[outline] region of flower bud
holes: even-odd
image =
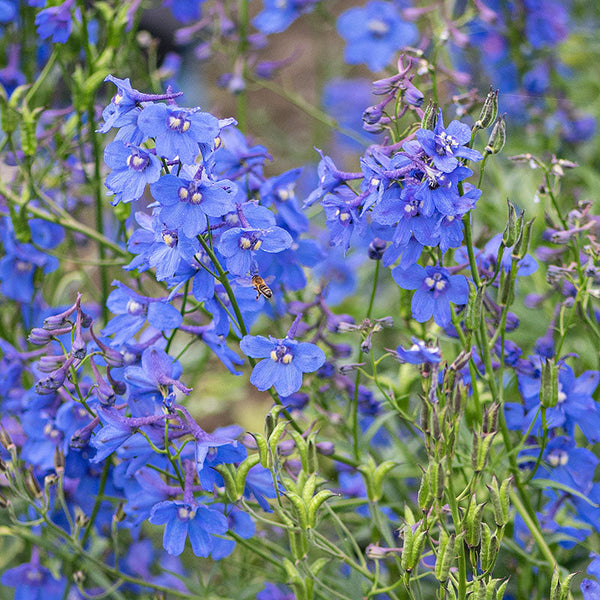
[[[550,358],[542,363],[540,395],[540,402],[543,407],[548,408],[554,408],[558,402],[558,397],[559,393],[558,388],[558,368],[553,359]]]
[[[510,248],[516,243],[519,227],[519,225],[517,221],[516,212],[514,205],[507,199],[508,211],[508,219],[507,224],[504,231],[502,240],[505,247]],[[522,218],[520,220],[522,223]]]
[[[372,260],[381,260],[382,257],[387,245],[387,242],[379,238],[374,238],[369,245],[368,250],[368,257]]]

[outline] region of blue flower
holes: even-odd
[[[151,524],[165,525],[163,537],[163,547],[170,554],[177,556],[184,551],[186,538],[189,536],[194,554],[199,557],[207,557],[213,549],[214,545],[213,534],[222,535],[228,530],[228,522],[226,517],[218,511],[203,505],[189,503],[181,501],[164,501],[155,505],[148,520]]]
[[[396,353],[398,359],[402,362],[413,364],[423,364],[421,363],[438,364],[441,360],[441,354],[439,346],[428,346],[422,341],[414,337],[410,337],[413,344],[409,349],[406,349],[401,346],[398,346]]]
[[[40,565],[36,555],[32,561],[7,570],[2,574],[1,581],[4,586],[15,588],[14,598],[25,600],[58,600],[62,598],[65,585],[65,579],[55,580],[48,569]]]
[[[397,8],[391,3],[378,0],[373,0],[361,8],[355,7],[345,12],[338,18],[337,25],[338,32],[347,42],[344,55],[347,62],[351,64],[365,63],[373,71],[380,71],[386,67],[400,48],[411,45],[418,40],[418,31],[415,25],[403,21]]]
[[[296,596],[287,586],[277,585],[267,582],[264,585],[264,589],[259,592],[256,596],[256,600],[296,600]]]
[[[256,269],[254,255],[259,252],[277,253],[290,247],[293,241],[291,235],[282,228],[274,226],[263,229],[257,229],[249,227],[235,227],[222,234],[217,244],[217,248],[226,259],[226,265],[231,274],[243,276]]]
[[[255,365],[249,381],[261,391],[267,390],[273,386],[279,395],[285,397],[298,391],[302,384],[302,374],[315,371],[325,362],[325,354],[319,347],[311,343],[300,343],[290,338],[278,339],[271,337],[245,335],[241,340],[240,347],[245,354],[253,358],[263,358],[268,360],[262,360]]]
[[[225,506],[221,504],[214,504],[215,509],[223,510],[228,522],[229,530],[235,533],[243,539],[248,539],[254,536],[257,527],[249,514],[232,505]],[[213,549],[211,553],[211,558],[215,560],[219,560],[228,556],[234,551],[235,543],[233,540],[213,537]]]
[[[311,11],[318,0],[263,0],[264,9],[253,19],[252,24],[260,31],[265,34],[278,33],[283,31],[301,14]]]
[[[199,177],[178,177],[168,174],[161,177],[151,185],[151,195],[161,204],[160,217],[166,226],[175,229],[181,229],[186,236],[190,238],[199,234],[207,228],[207,217],[220,217],[235,209],[233,201],[237,192],[237,186],[229,180],[211,181],[202,170]]]
[[[451,323],[451,315],[450,302],[461,305],[466,303],[468,299],[468,286],[466,278],[462,275],[451,275],[446,268],[438,266],[428,266],[424,268],[416,263],[408,268],[397,267],[392,270],[392,275],[397,284],[403,289],[416,290],[413,296],[411,306],[413,318],[419,322],[424,322],[433,316],[435,323],[441,327],[445,327]]]
[[[157,156],[139,147],[119,141],[114,141],[106,147],[104,154],[105,163],[113,170],[107,177],[105,184],[110,194],[116,195],[111,204],[116,205],[122,201],[126,203],[139,199],[143,195],[146,185],[159,180],[161,169],[161,163]]]
[[[416,132],[416,137],[424,151],[430,156],[435,167],[444,173],[450,173],[459,166],[458,158],[463,158],[475,161],[483,160],[483,156],[477,151],[466,146],[471,140],[471,130],[467,125],[455,120],[450,123],[448,127],[444,128],[442,113],[440,108],[435,128],[434,130],[422,129]]]
[[[167,331],[178,327],[182,321],[182,317],[179,311],[171,305],[159,299],[146,297],[136,293],[120,282],[114,280],[113,284],[118,287],[110,293],[107,302],[108,309],[117,316],[108,322],[103,331],[103,335],[114,335],[113,343],[118,346],[130,342],[132,338],[143,326],[147,322],[158,331]]]
[[[39,12],[36,17],[35,22],[38,34],[41,39],[46,39],[51,37],[53,43],[65,43],[70,37],[72,26],[72,20],[71,9],[75,3],[75,0],[66,0],[63,4],[46,8]]]
[[[200,151],[199,144],[207,145],[214,150],[215,140],[219,134],[220,128],[219,120],[211,114],[159,103],[149,105],[144,108],[138,119],[139,128],[147,135],[155,139],[156,154],[168,160],[174,160],[178,158],[183,164],[193,164]]]

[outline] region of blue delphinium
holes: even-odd
[[[441,327],[447,327],[451,321],[451,313],[450,302],[460,305],[466,304],[468,299],[468,286],[466,278],[462,275],[451,275],[447,268],[436,266],[428,266],[424,268],[416,263],[408,268],[397,267],[392,270],[392,275],[397,284],[404,289],[416,291],[412,299],[411,307],[413,318],[419,322],[424,322],[433,316],[435,322]]]
[[[388,65],[397,51],[402,47],[411,45],[418,40],[418,30],[414,24],[403,21],[398,10],[393,3],[379,0],[373,0],[362,7],[355,7],[345,12],[338,18],[337,25],[338,32],[347,42],[344,54],[346,61],[351,64],[366,63],[369,68],[374,71],[380,71]]]
[[[48,569],[40,565],[36,549],[34,549],[34,555],[31,562],[22,564],[16,567],[6,570],[1,577],[1,581],[4,586],[15,588],[14,598],[25,600],[57,600],[62,597],[66,581],[64,579],[56,580],[52,575]]]
[[[253,19],[252,24],[260,31],[265,34],[279,33],[285,30],[300,14],[308,12],[312,9],[318,0],[263,0],[263,10]]]
[[[483,156],[476,150],[466,147],[471,140],[471,130],[467,125],[455,120],[450,123],[446,129],[444,126],[442,112],[440,108],[435,130],[421,129],[416,133],[417,140],[430,158],[436,168],[445,173],[451,173],[459,164],[458,158],[462,158],[474,161],[482,160]]]
[[[301,343],[289,338],[279,339],[271,337],[245,335],[240,342],[240,348],[248,357],[265,359],[258,362],[252,371],[250,382],[263,392],[273,386],[279,395],[285,397],[298,391],[302,384],[302,374],[315,371],[325,362],[325,355],[319,347],[311,343]]]
[[[199,144],[204,144],[213,149],[221,127],[218,119],[211,114],[180,107],[158,103],[145,106],[138,119],[138,124],[140,128],[146,135],[155,139],[156,152],[159,156],[169,160],[174,160],[178,158],[185,164],[193,164],[200,151]]]
[[[204,505],[190,502],[178,501],[165,501],[157,504],[153,507],[149,520],[150,524],[165,525],[163,537],[163,547],[170,554],[177,556],[183,552],[185,545],[186,538],[189,537],[194,554],[199,557],[207,557],[214,549],[213,534],[221,535],[227,532],[229,526],[227,519],[221,512]]]
[[[146,185],[159,180],[161,169],[161,163],[157,156],[142,148],[130,144],[126,144],[122,141],[114,141],[105,148],[104,158],[106,163],[112,170],[106,179],[105,184],[111,194],[116,195],[111,204],[116,205],[122,201],[127,203],[138,199],[143,195]]]
[[[73,16],[72,17],[71,10],[75,4],[75,0],[66,0],[61,5],[55,6],[51,6],[40,11],[36,17],[35,22],[40,39],[52,38],[52,42],[57,43],[65,43],[69,38],[71,33]],[[80,21],[80,15],[76,18]],[[79,14],[77,8],[76,13]]]
[[[402,362],[413,364],[421,364],[425,363],[434,364],[441,362],[441,354],[439,346],[431,346],[427,345],[422,341],[412,336],[411,340],[413,344],[410,348],[406,349],[402,346],[398,346],[396,352],[397,358]]]
[[[235,209],[234,201],[237,192],[237,188],[234,183],[228,180],[214,181],[208,178],[203,170],[199,170],[196,175],[188,177],[189,172],[185,172],[179,177],[169,174],[163,176],[151,185],[151,195],[161,204],[160,218],[167,227],[174,229],[181,229],[186,236],[190,238],[203,232],[207,225],[207,217],[220,217]]]

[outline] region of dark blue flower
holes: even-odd
[[[264,589],[259,592],[256,596],[256,600],[296,600],[296,596],[287,586],[277,585],[267,582],[264,585]]]
[[[163,537],[163,547],[170,554],[177,556],[184,551],[186,538],[189,536],[194,554],[199,557],[206,557],[212,552],[214,545],[214,534],[223,535],[228,529],[228,522],[226,517],[220,512],[204,505],[179,501],[164,501],[155,505],[148,520],[151,524],[165,525]]]
[[[403,21],[397,8],[391,3],[378,0],[373,0],[362,7],[355,7],[345,12],[338,18],[337,25],[338,32],[347,42],[344,55],[347,62],[353,64],[366,63],[369,68],[374,71],[380,71],[388,65],[398,50],[417,41],[418,37],[418,31],[415,25]]]
[[[115,205],[122,201],[126,203],[139,199],[144,193],[146,185],[159,180],[161,169],[161,163],[157,156],[137,146],[126,144],[122,141],[114,141],[106,147],[104,154],[105,163],[113,170],[106,178],[105,185],[115,197],[111,203]]]
[[[326,224],[330,234],[330,246],[339,246],[343,248],[344,252],[348,250],[352,233],[356,230],[359,236],[363,236],[367,225],[359,215],[357,197],[351,190],[344,191],[340,190],[335,194],[329,194],[321,201],[326,215]]]
[[[397,267],[392,270],[392,275],[397,284],[403,289],[416,290],[412,299],[411,308],[413,317],[419,322],[424,322],[433,316],[435,323],[441,327],[445,327],[451,323],[451,315],[450,302],[461,305],[466,304],[468,297],[468,286],[466,278],[462,275],[451,275],[446,268],[438,266],[428,266],[424,268],[416,263],[408,268]]]
[[[179,159],[183,164],[193,164],[200,151],[199,144],[203,144],[213,149],[221,127],[218,119],[211,114],[183,108],[158,103],[148,105],[143,109],[138,119],[138,125],[145,134],[155,139],[156,152],[160,156],[169,160]]]
[[[257,363],[253,370],[250,380],[260,391],[264,391],[273,386],[279,395],[285,397],[298,391],[302,384],[302,374],[315,371],[325,362],[325,354],[319,347],[311,343],[300,343],[295,340],[287,338],[281,339],[271,337],[245,335],[240,342],[240,349],[249,357],[266,359]]]

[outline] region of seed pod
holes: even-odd
[[[416,534],[410,553],[410,558],[408,562],[408,567],[406,570],[410,572],[416,567],[420,559],[424,549],[425,543],[427,539],[427,531],[425,530]]]
[[[259,463],[260,459],[258,454],[252,454],[245,459],[238,467],[235,476],[235,490],[239,495],[243,494],[246,478],[248,473],[250,469]]]
[[[430,509],[433,503],[433,496],[430,485],[429,468],[423,472],[417,499],[419,508],[425,513]]]
[[[383,482],[386,476],[391,470],[397,466],[397,463],[394,461],[383,461],[375,470],[373,477],[373,496],[370,500],[378,501],[382,498],[383,494]]]
[[[434,101],[430,100],[425,110],[422,118],[421,127],[423,129],[433,130],[436,125],[438,117],[438,106]]]
[[[308,509],[308,526],[314,528],[316,524],[316,520],[317,512],[324,502],[333,496],[338,495],[330,490],[322,490],[314,496],[310,502]]]
[[[449,536],[442,530],[441,535],[439,549],[434,571],[434,575],[440,582],[445,583],[449,578],[450,570],[455,559],[454,551],[455,549],[456,537],[454,533]]]
[[[493,128],[487,145],[484,150],[486,154],[498,154],[504,147],[506,140],[506,132],[505,115],[502,115],[496,122]]]
[[[300,528],[304,530],[308,527],[308,517],[306,504],[300,496],[294,492],[288,491],[285,495],[290,501],[293,505],[296,511],[298,518],[298,524]]]
[[[543,407],[550,408],[555,407],[558,402],[558,368],[553,358],[550,358],[545,361],[542,364],[540,395],[540,402]]]
[[[535,219],[531,219],[525,223],[525,224],[522,228],[521,234],[518,239],[514,247],[513,251],[512,256],[518,260],[520,260],[524,258],[528,251],[530,244],[532,232],[532,226]]]
[[[241,498],[243,491],[243,486],[241,489],[237,487],[236,478],[232,473],[230,465],[225,464],[220,464],[213,468],[223,477],[224,485],[227,496],[231,502],[237,502]]]
[[[253,437],[256,443],[259,457],[261,465],[266,468],[268,467],[268,462],[269,452],[267,442],[264,436],[260,434],[251,433],[250,435]]]
[[[481,544],[480,555],[481,569],[485,572],[490,571],[494,564],[497,554],[498,547],[493,540],[498,538],[492,535],[490,527],[484,522],[481,525]]]
[[[463,529],[465,533],[465,541],[470,548],[474,548],[480,545],[481,531],[481,521],[484,504],[477,504],[476,494],[473,494],[469,508],[463,520]]]
[[[37,480],[30,469],[29,469],[24,472],[24,485],[27,492],[32,499],[38,499],[42,497],[42,490]]]
[[[319,465],[316,446],[314,439],[311,437],[308,441],[307,453],[308,461],[307,459],[308,473],[315,473],[318,471]]]
[[[472,281],[467,280],[469,288],[469,293],[467,305],[465,311],[465,318],[464,320],[466,328],[471,331],[477,330],[481,321],[483,301],[484,291],[484,287],[478,289]]]
[[[498,110],[498,90],[493,90],[491,85],[483,105],[479,118],[474,125],[474,129],[484,129],[492,125],[496,118]]]
[[[508,248],[512,247],[515,243],[517,238],[519,228],[514,205],[507,199],[508,213],[508,217],[507,224],[504,230],[502,239],[504,246]]]

